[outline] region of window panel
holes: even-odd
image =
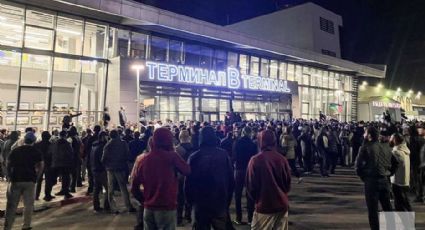
[[[269,77],[269,60],[267,59],[262,58],[261,61],[261,71],[260,76],[265,77]]]
[[[227,55],[227,65],[228,67],[232,67],[236,68],[237,66],[238,57],[237,53],[232,52],[228,52]]]
[[[283,80],[287,80],[287,63],[284,62],[280,62],[279,67],[279,79]]]
[[[250,75],[254,76],[258,76],[260,75],[259,72],[259,65],[260,59],[258,58],[259,57],[251,56],[250,61]]]
[[[0,86],[1,90],[0,99],[0,103],[3,106],[2,110],[7,109],[7,102],[16,102],[17,98],[17,89],[19,78],[20,70],[19,65],[20,67],[21,54],[16,52],[6,51],[0,50],[0,71],[1,75],[0,80]]]
[[[131,57],[141,59],[145,59],[146,55],[147,39],[147,35],[140,33],[135,32],[131,32],[131,48],[130,55]]]
[[[225,70],[226,68],[226,61],[227,63],[226,56],[226,51],[222,50],[215,50],[214,57],[214,68],[217,70]]]
[[[185,49],[185,63],[186,65],[195,66],[199,66],[200,60],[200,46],[198,45],[187,43],[186,42],[184,47]]]
[[[298,65],[296,65],[295,72],[295,81],[297,81],[300,85],[302,82],[302,66]]]
[[[105,57],[105,52],[104,54],[105,49],[106,31],[106,26],[86,22],[84,36],[84,50],[83,55],[86,56],[102,58]]]
[[[27,9],[26,14],[26,24],[34,25],[47,28],[53,28],[54,24],[54,16],[52,13],[44,12],[43,12],[39,10]]]
[[[271,60],[270,63],[270,77],[274,79],[277,79],[278,77],[278,61],[276,60]]]
[[[46,87],[50,85],[51,77],[52,57],[48,56],[28,54],[24,53],[22,59],[22,66],[21,85]]]
[[[168,60],[167,59],[168,39],[152,36],[151,42],[151,46],[150,59],[156,61],[165,62]]]
[[[241,74],[248,74],[249,66],[248,60],[248,56],[243,54],[240,54],[239,57],[239,66]]]
[[[295,66],[292,64],[288,64],[287,67],[288,67],[287,70],[287,80],[290,81],[294,81],[295,79]]]
[[[182,58],[183,42],[180,41],[170,40],[169,55],[169,62],[176,64],[182,64],[183,62]]]
[[[329,72],[329,79],[328,77],[329,81],[329,87],[330,89],[334,89],[335,85],[335,73],[333,72]]]
[[[21,47],[22,45],[23,30],[24,26],[23,24],[24,10],[20,8],[15,7],[8,5],[0,4],[0,44],[8,46]]]
[[[213,53],[213,49],[209,48],[210,47],[205,47],[201,46],[200,66],[200,67],[207,68],[207,69],[211,68]]]
[[[30,48],[44,50],[52,50],[53,42],[53,30],[49,29],[43,29],[35,27],[30,26],[26,26],[25,33],[25,47]]]
[[[322,87],[325,88],[329,88],[329,75],[328,77],[329,72],[327,71],[321,71],[322,73]]]
[[[82,49],[81,50],[82,45],[83,23],[81,20],[77,20],[63,17],[58,17],[56,33],[55,51],[61,53],[65,53],[77,55],[81,55]]]

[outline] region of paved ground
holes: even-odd
[[[317,176],[306,177],[303,184],[298,184],[294,183],[290,196],[290,229],[316,230],[319,229],[368,229],[367,212],[362,191],[362,185],[352,170],[342,169],[337,171],[338,175],[330,178],[321,178]],[[108,214],[93,214],[92,209],[91,202],[84,202],[68,205],[58,208],[53,208],[40,212],[35,213],[33,220],[33,225],[34,229],[125,229],[131,229],[135,222],[135,216],[131,214],[121,214],[116,216]],[[416,212],[416,229],[425,229],[425,205],[414,204],[414,209]],[[18,228],[22,222],[22,218],[18,217],[15,226]],[[238,226],[237,229],[250,229],[246,226]],[[191,229],[189,226],[180,229]],[[232,207],[231,213],[234,214],[234,208]],[[4,222],[1,219],[0,226]]]

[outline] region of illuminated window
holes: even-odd
[[[270,63],[270,77],[274,79],[277,79],[278,77],[278,61],[276,60],[271,60]]]
[[[262,58],[261,61],[261,71],[260,76],[265,77],[269,77],[269,60],[267,59]]]
[[[250,63],[250,75],[257,76],[261,75],[259,73],[259,66],[260,68],[259,63],[260,59],[258,58],[259,57],[251,56]]]
[[[77,20],[64,17],[58,17],[57,22],[56,37],[55,48],[55,52],[65,53],[77,55],[81,55],[82,51],[82,44],[83,24],[82,20]]]

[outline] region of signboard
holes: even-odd
[[[288,81],[249,75],[241,74],[239,70],[230,66],[225,70],[220,71],[182,65],[177,65],[166,63],[146,61],[144,70],[140,72],[140,79],[143,81],[147,81],[182,84],[197,86],[205,86],[213,88],[226,88],[232,90],[251,90],[271,92],[291,94],[297,94],[297,83]]]
[[[399,109],[401,108],[401,104],[400,103],[392,102],[375,101],[372,101],[372,106],[375,107],[379,107],[390,108]]]

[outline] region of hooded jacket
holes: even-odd
[[[118,171],[123,170],[127,170],[128,166],[127,162],[130,157],[128,144],[124,141],[119,138],[115,138],[117,139],[111,139],[104,147],[103,151],[103,155],[101,161],[107,170],[111,170],[112,171],[116,170]]]
[[[155,130],[152,141],[151,152],[141,155],[141,159],[136,160],[133,172],[133,176],[131,190],[133,195],[139,200],[144,200],[144,208],[151,210],[175,210],[177,206],[177,199],[178,183],[177,172],[186,175],[190,174],[190,167],[174,150],[172,133],[166,128],[159,128]],[[144,189],[142,193],[140,190],[140,186],[142,185]]]
[[[53,145],[51,149],[52,153],[52,168],[70,168],[74,167],[74,162],[75,162],[73,149],[71,145],[66,139],[60,138]]]
[[[409,186],[410,178],[410,151],[405,142],[397,146],[394,146],[392,151],[393,155],[397,160],[399,164],[396,172],[394,176],[391,177],[391,182],[396,185],[401,186]]]
[[[192,172],[186,179],[185,192],[188,203],[192,204],[197,208],[209,213],[214,216],[223,214],[227,212],[232,199],[234,184],[233,169],[230,157],[226,151],[217,147],[217,138],[214,129],[211,127],[204,127],[200,133],[200,149],[191,155],[188,161],[191,168]]]
[[[260,144],[261,152],[250,159],[246,180],[247,192],[250,198],[255,201],[255,208],[256,212],[264,214],[270,214],[283,212],[286,213],[289,205],[288,194],[290,190],[291,180],[290,168],[286,158],[276,151],[276,139],[272,131],[267,130],[260,133]]]

